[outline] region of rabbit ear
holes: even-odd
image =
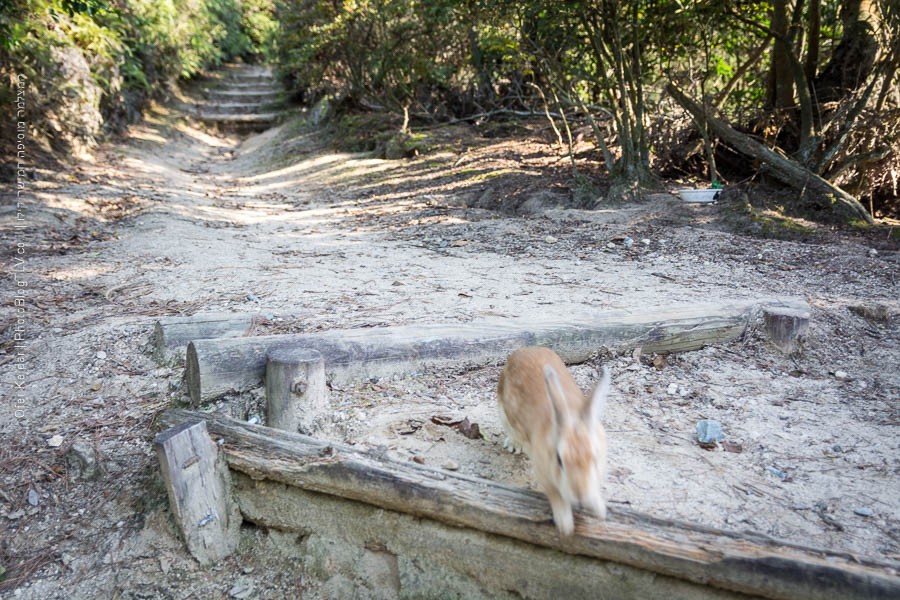
[[[565,418],[565,412],[559,408],[565,406],[565,396],[558,376],[554,368],[549,364],[544,366],[544,377],[547,388],[548,395],[552,408],[554,432],[558,432],[559,428],[566,425]]]
[[[611,380],[611,375],[608,368],[604,367],[602,371],[602,377],[595,389],[588,407],[584,416],[589,418],[591,423],[598,423],[602,418],[605,411]]]

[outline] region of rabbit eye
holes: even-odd
[[[561,470],[563,467],[563,462],[561,458],[561,456],[558,451],[556,455],[558,465]]]

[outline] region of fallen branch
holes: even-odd
[[[864,220],[868,224],[874,223],[872,216],[858,200],[840,188],[794,161],[765,146],[748,136],[737,131],[725,122],[706,114],[702,107],[687,96],[670,82],[665,89],[681,107],[690,113],[697,123],[706,123],[710,130],[736,151],[766,164],[773,175],[786,184],[800,191],[808,190],[817,195],[826,198],[847,217]]]

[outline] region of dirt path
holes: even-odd
[[[612,364],[614,389],[609,408],[611,504],[729,529],[752,531],[890,560],[900,560],[900,497],[898,490],[900,359],[897,247],[871,238],[832,237],[818,244],[736,237],[717,226],[723,206],[686,206],[664,193],[643,204],[586,211],[560,208],[541,167],[559,158],[536,139],[481,139],[473,129],[417,159],[392,161],[333,151],[298,119],[249,138],[215,134],[174,109],[158,108],[122,141],[65,171],[37,170],[26,231],[15,230],[15,212],[2,212],[4,239],[21,239],[28,249],[25,312],[4,311],[0,381],[4,387],[0,465],[0,564],[9,570],[1,598],[197,597],[280,598],[300,587],[317,598],[339,574],[306,555],[303,544],[248,527],[240,555],[209,571],[199,570],[173,535],[151,445],[154,414],[183,397],[180,369],[154,366],[144,349],[154,316],[211,311],[257,311],[294,317],[268,326],[283,331],[445,322],[769,296],[805,297],[814,308],[809,341],[799,358],[782,357],[754,334],[732,344],[672,357],[658,370],[648,357],[603,357],[572,369],[582,387],[590,386],[601,363]],[[325,435],[406,458],[527,486],[527,462],[504,452],[492,398],[499,367],[463,372],[439,372],[333,391],[334,415]],[[736,452],[702,450],[692,441],[693,424],[702,417],[720,420]],[[466,417],[480,425],[485,438],[472,440],[432,421],[433,416]],[[221,401],[217,407],[245,419],[259,411],[259,392]],[[528,197],[519,216],[487,208],[524,188]],[[74,454],[97,454],[101,471],[91,480],[68,459]],[[847,309],[860,304],[885,310],[887,319],[866,319]],[[17,289],[9,282],[2,289],[4,307],[13,307]],[[13,339],[20,324],[26,345],[20,358]]]

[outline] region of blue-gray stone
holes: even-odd
[[[874,513],[872,509],[867,507],[860,507],[852,509],[856,515],[866,517],[871,517]]]
[[[33,489],[29,489],[27,496],[28,503],[32,506],[38,506],[39,502],[39,496],[37,492]]]
[[[782,479],[786,479],[789,475],[787,473],[773,466],[770,466],[766,468],[768,472]]]
[[[696,427],[697,436],[699,444],[711,444],[722,441],[725,439],[721,424],[717,421],[704,419],[697,422]]]

